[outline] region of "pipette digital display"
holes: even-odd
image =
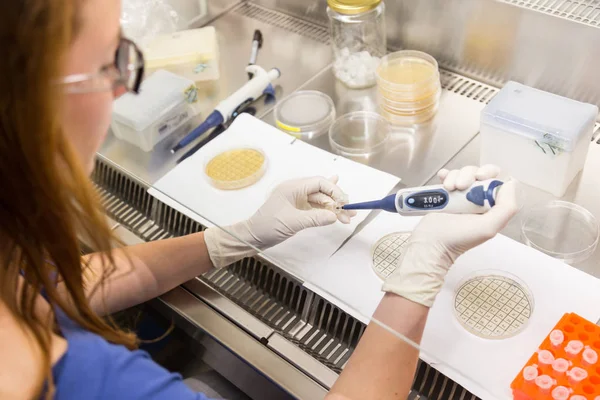
[[[494,206],[497,193],[503,182],[495,179],[475,182],[468,190],[448,192],[440,185],[403,189],[380,200],[343,205],[341,209],[352,210],[364,210],[379,209],[391,212],[396,212],[402,215],[411,215],[416,216],[434,212],[440,212],[458,214],[481,214],[486,212]]]
[[[420,210],[428,210],[439,209],[443,208],[447,205],[448,201],[448,194],[444,189],[440,189],[433,191],[428,191],[418,192],[414,194],[408,196],[405,200],[405,205],[408,207]]]

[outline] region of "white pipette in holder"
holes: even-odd
[[[395,212],[405,216],[420,216],[435,212],[439,212],[455,214],[482,214],[490,210],[495,204],[497,192],[504,182],[496,179],[475,182],[470,188],[463,191],[448,191],[441,185],[437,185],[403,189],[380,200],[342,205],[341,209],[348,210],[370,210],[379,209],[390,212]]]

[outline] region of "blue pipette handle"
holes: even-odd
[[[222,115],[219,111],[215,110],[207,117],[205,121],[177,143],[171,150],[172,155],[173,154],[182,148],[186,146],[211,128],[216,127],[224,122],[224,119]]]
[[[359,203],[349,204],[342,206],[342,209],[349,210],[368,210],[379,209],[384,210],[390,212],[397,212],[396,205],[396,194],[392,194],[380,200],[371,201]]]

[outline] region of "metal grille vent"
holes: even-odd
[[[242,4],[233,11],[237,14],[261,21],[262,22],[297,34],[324,44],[329,44],[329,33],[327,28],[317,24],[313,23],[276,11],[268,9],[252,3],[247,2]]]
[[[365,330],[365,325],[326,300],[304,288],[301,283],[280,269],[257,259],[247,258],[225,269],[211,271],[201,277],[203,281],[253,315],[331,369],[340,373]],[[206,228],[148,195],[144,184],[131,178],[98,158],[93,177],[108,215],[145,241],[151,241],[198,232]],[[476,400],[475,396],[425,363],[420,361],[409,399]]]
[[[499,90],[493,86],[487,85],[472,79],[444,70],[440,70],[440,79],[443,88],[449,91],[482,103],[488,103]]]
[[[503,2],[534,10],[548,14],[564,18],[592,26],[597,26],[600,22],[600,3],[596,0],[584,0],[580,1],[564,0],[501,0]]]

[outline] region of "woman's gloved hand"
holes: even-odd
[[[250,219],[224,228],[215,227],[207,230],[204,235],[210,258],[216,268],[222,268],[239,260],[276,245],[291,237],[302,230],[309,228],[330,225],[338,220],[343,223],[348,224],[356,212],[346,211],[334,211],[337,205],[347,203],[347,197],[337,185],[338,177],[327,179],[320,177],[313,177],[288,181],[278,185],[264,204]]]
[[[423,218],[414,231],[398,268],[388,277],[383,286],[384,291],[394,293],[415,302],[431,307],[443,284],[447,272],[457,258],[465,252],[489,240],[505,227],[518,210],[515,193],[517,184],[513,181],[506,181],[497,194],[496,205],[489,211],[483,215],[429,214]],[[489,165],[480,168],[472,166],[453,171],[441,170],[438,175],[447,191],[465,190],[477,181],[481,181],[497,177],[500,171],[498,167]]]

